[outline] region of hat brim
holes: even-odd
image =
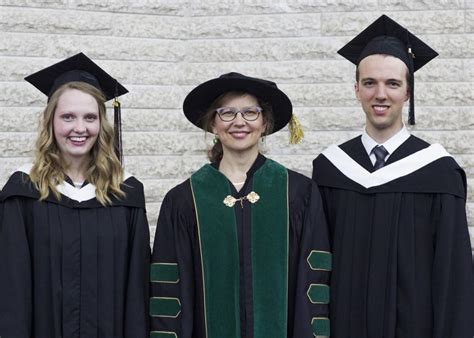
[[[202,129],[205,129],[201,124],[201,119],[214,101],[221,95],[227,92],[234,91],[239,91],[248,93],[270,104],[273,111],[274,127],[270,134],[278,131],[285,127],[290,120],[292,115],[292,105],[288,96],[279,89],[248,78],[216,78],[203,83],[191,91],[184,100],[183,108],[186,118],[196,126]]]

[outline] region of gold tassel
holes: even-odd
[[[290,139],[289,143],[292,144],[297,144],[301,142],[304,136],[304,132],[302,128],[302,126],[300,122],[294,114],[293,114],[289,122],[288,126],[290,133]]]

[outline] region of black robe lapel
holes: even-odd
[[[386,165],[400,160],[404,158],[429,146],[429,143],[426,142],[412,135],[408,139],[397,148],[389,157],[386,162]]]
[[[374,167],[365,149],[361,140],[361,136],[359,136],[340,145],[341,149],[354,160],[365,169],[370,172],[374,172]]]

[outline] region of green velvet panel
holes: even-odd
[[[150,338],[178,338],[177,334],[173,332],[157,331],[153,331],[151,332],[150,333]]]
[[[239,255],[234,208],[229,208],[222,203],[225,197],[231,193],[228,181],[224,175],[210,165],[205,165],[191,176],[191,182],[198,223],[203,277],[207,338],[240,338],[239,279]]]
[[[176,283],[179,281],[178,264],[162,263],[152,263],[150,269],[150,281],[160,283]]]
[[[308,290],[307,294],[311,302],[311,303],[318,304],[329,304],[330,296],[330,289],[328,285],[320,284],[311,284]]]
[[[271,160],[267,159],[264,165],[254,174],[253,185],[253,190],[260,195],[260,200],[252,206],[252,256],[254,321],[254,338],[287,338],[288,260],[288,174],[286,168]]]
[[[331,253],[323,251],[317,251],[313,250],[308,257],[307,261],[310,266],[311,270],[316,270],[331,271],[332,267],[332,258]]]
[[[329,337],[330,335],[330,322],[328,318],[313,318],[311,323],[313,330],[314,335],[317,336],[325,336]]]
[[[158,297],[154,297],[150,299],[150,315],[154,317],[165,317],[176,318],[181,311],[181,305],[179,299],[175,298]]]

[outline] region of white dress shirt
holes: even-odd
[[[378,143],[370,137],[367,133],[365,127],[362,135],[361,140],[364,147],[372,163],[375,164],[376,158],[372,151],[374,147],[380,145],[384,147],[388,151],[388,155],[384,158],[386,162],[387,160],[394,151],[411,136],[404,123],[402,129],[385,142],[381,144]]]

